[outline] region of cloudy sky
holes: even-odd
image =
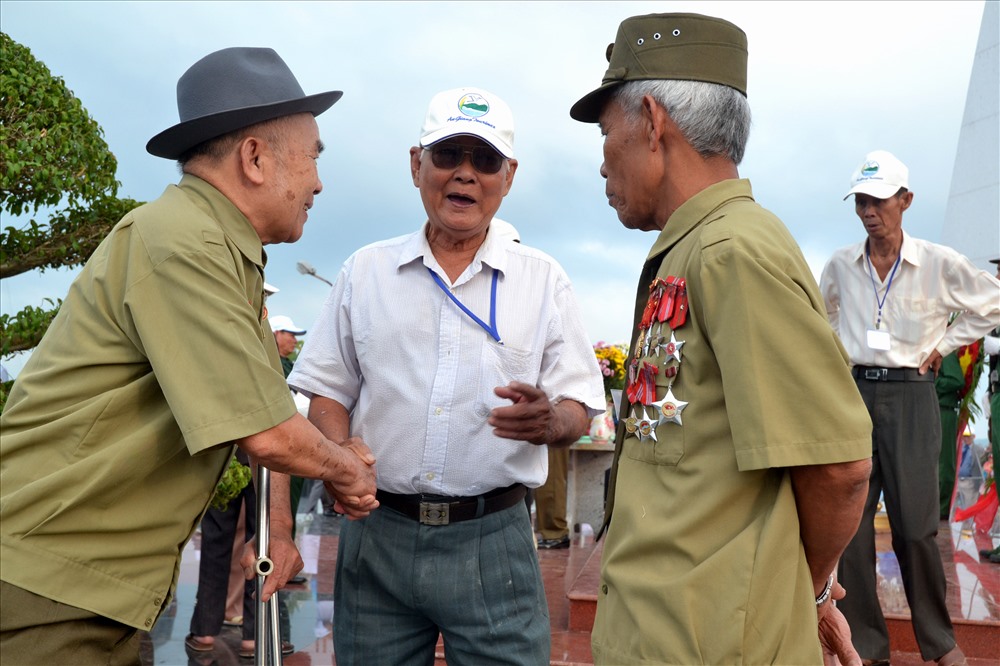
[[[622,229],[604,194],[599,130],[568,118],[570,104],[598,85],[607,64],[604,54],[621,20],[635,14],[690,10],[731,20],[747,32],[749,43],[749,98],[755,120],[741,174],[751,180],[757,200],[784,219],[817,275],[834,248],[861,240],[864,232],[850,202],[842,201],[851,172],[870,149],[889,149],[909,165],[915,201],[904,222],[910,234],[946,244],[942,227],[984,2],[42,2],[0,1],[0,29],[28,48],[73,90],[102,128],[119,164],[120,195],[150,201],[179,178],[175,164],[144,152],[147,139],[177,122],[175,87],[178,76],[203,55],[230,46],[269,46],[283,56],[307,93],[343,89],[345,97],[317,120],[327,149],[319,163],[323,185],[300,243],[268,247],[267,280],[282,290],[269,301],[271,314],[286,314],[307,329],[314,322],[329,287],[296,271],[296,262],[305,260],[331,281],[349,254],[366,243],[414,231],[426,218],[408,173],[408,148],[415,143],[430,98],[442,89],[481,86],[504,98],[514,111],[519,166],[514,185],[498,214],[519,228],[524,242],[554,255],[573,279],[591,340],[625,341],[630,331],[631,293],[653,235]],[[75,271],[50,271],[0,282],[3,313],[64,295]],[[7,359],[4,364],[15,373],[24,361]]]

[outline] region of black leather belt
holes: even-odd
[[[934,381],[935,377],[934,373],[930,370],[924,375],[919,374],[918,370],[913,368],[887,368],[855,365],[852,369],[852,375],[857,379],[863,379],[871,381],[889,381],[900,382],[904,381],[921,382]]]
[[[378,490],[377,499],[381,504],[425,525],[445,525],[473,519],[512,507],[526,496],[527,488],[519,483],[508,487],[494,490],[482,495],[469,497],[450,497],[417,494],[407,495]]]

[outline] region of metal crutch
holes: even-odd
[[[274,569],[273,563],[269,558],[269,498],[270,488],[269,469],[257,464],[257,559],[255,563],[256,579],[256,604],[255,647],[254,666],[280,666],[282,662],[280,631],[278,612],[277,592],[266,602],[262,601],[264,585],[267,577]]]

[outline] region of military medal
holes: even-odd
[[[656,425],[672,422],[682,426],[681,413],[688,403],[677,399],[672,392],[672,387],[668,387],[665,395],[663,399],[657,402],[652,403],[651,406],[656,408],[659,413],[659,417]]]
[[[628,434],[637,436],[640,441],[649,440],[657,441],[656,429],[667,422],[683,426],[681,414],[688,404],[674,397],[672,387],[682,362],[681,350],[686,341],[676,339],[676,329],[686,324],[688,305],[686,282],[683,277],[655,278],[649,286],[649,296],[638,327],[639,331],[628,370],[627,396],[633,407],[630,416],[625,419],[625,429]],[[656,402],[656,377],[662,370],[664,377],[670,380],[666,388],[666,395]],[[659,357],[661,350],[666,355],[661,367],[642,359],[649,356],[651,350],[654,358]],[[646,411],[646,406],[657,409],[651,419]],[[663,334],[664,324],[670,329],[669,341]],[[654,323],[658,329],[653,332]]]
[[[640,406],[633,406],[633,410],[631,415],[625,419],[625,430],[630,434],[635,434],[637,430],[639,419],[636,410],[641,410],[645,417],[645,410]]]
[[[659,338],[660,344],[656,347],[659,349],[661,348],[665,351],[666,355],[675,359],[679,364],[681,361],[681,355],[680,350],[684,343],[684,341],[679,341],[676,339],[674,331],[671,331],[671,336],[669,341],[666,341],[662,336]]]

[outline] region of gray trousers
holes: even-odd
[[[914,631],[923,660],[934,660],[944,655],[956,645],[946,602],[946,581],[936,539],[939,521],[938,490],[938,466],[941,443],[940,412],[933,382],[888,382],[857,379],[857,385],[873,421],[873,463],[867,500],[859,529],[842,556],[838,569],[838,580],[847,589],[847,597],[837,603],[850,624],[853,643],[863,659],[888,659],[890,655],[888,631],[878,598],[877,587],[874,518],[881,491],[891,529],[893,550],[898,560]]]
[[[533,666],[549,663],[551,641],[549,616],[529,518],[523,501],[514,506],[479,518],[442,526],[425,526],[385,506],[360,521],[345,521],[340,531],[334,593],[334,646],[338,666],[432,666],[439,634],[444,636],[447,664]]]

